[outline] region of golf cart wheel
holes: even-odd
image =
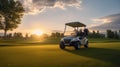
[[[88,48],[88,40],[84,46],[86,48]]]
[[[76,42],[74,46],[74,47],[77,51],[80,47],[79,42]]]
[[[65,48],[65,46],[63,42],[60,42],[60,48],[63,49]]]

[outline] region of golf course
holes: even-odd
[[[120,41],[113,40],[115,41],[107,40],[102,40],[97,42],[96,38],[95,40],[90,40],[91,42],[89,44],[89,48],[80,47],[82,48],[78,50],[76,50],[72,47],[67,47],[63,50],[59,48],[59,43],[57,44],[42,44],[38,42],[30,43],[31,42],[27,43],[13,42],[6,41],[8,42],[2,42],[1,40],[0,47],[0,67],[97,67],[120,67]],[[96,39],[96,43],[95,41]]]
[[[120,67],[120,0],[0,0],[0,67]]]

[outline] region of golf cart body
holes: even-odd
[[[78,36],[74,35],[75,36],[72,35],[70,36],[66,36],[61,39],[60,44],[60,48],[63,49],[66,47],[64,46],[74,46],[76,48],[74,49],[78,49],[81,48],[79,47],[83,45],[83,46],[87,48],[88,46],[88,39],[87,38],[82,36]],[[66,31],[66,27],[69,26],[73,28],[77,31],[78,31],[79,27],[86,27],[86,25],[82,23],[78,22],[69,22],[71,23],[67,23],[65,24],[64,35]]]

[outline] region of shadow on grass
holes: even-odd
[[[37,46],[50,45],[57,45],[59,44],[51,43],[20,43],[16,44],[12,43],[14,44],[10,43],[12,44],[0,44],[0,47],[4,47],[17,46]]]
[[[14,45],[2,44],[4,45],[0,45],[0,47],[8,47],[17,46],[21,46],[19,45]]]
[[[65,49],[65,51],[75,54],[81,56],[83,56],[96,59],[101,60],[103,61],[112,63],[114,65],[119,67],[120,65],[120,50],[107,49],[103,48],[96,48],[90,47],[92,48],[82,48],[79,50],[73,50]]]

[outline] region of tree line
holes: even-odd
[[[107,30],[107,38],[116,39],[120,39],[120,30],[118,31]]]
[[[94,31],[90,32],[89,31],[88,38],[105,38],[105,34],[100,33],[100,31],[98,30],[96,31],[92,30]]]
[[[43,34],[40,36],[34,34],[30,34],[26,33],[24,36],[21,32],[16,32],[14,33],[10,33],[6,35],[6,38],[9,39],[32,39],[39,38],[37,39],[42,38],[46,39],[45,38],[47,39],[48,38],[60,38],[64,37],[64,34],[59,32],[55,32],[50,34]],[[107,38],[116,39],[120,39],[120,30],[118,31],[106,30],[106,34],[100,33],[100,31],[98,30],[96,31],[92,30],[94,31],[88,33],[90,34],[86,37],[91,38]],[[2,36],[1,38],[3,38]]]
[[[116,39],[120,39],[120,30],[118,31],[106,30],[106,34],[102,33],[101,34],[99,30],[95,31],[94,29],[91,33],[90,31],[87,37],[90,38],[107,38]],[[51,37],[55,37],[53,38],[59,37],[63,37],[65,35],[63,33],[55,32],[56,33],[51,33]]]

